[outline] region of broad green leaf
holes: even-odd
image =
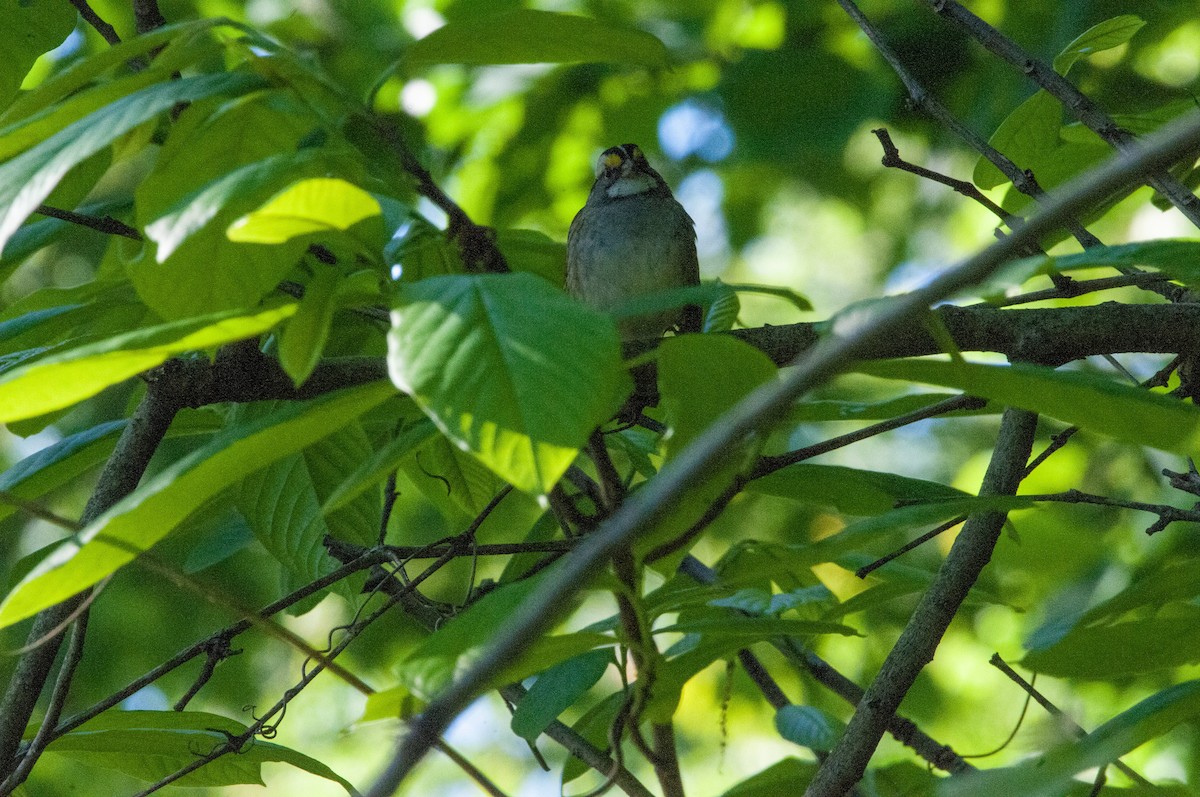
[[[248,316],[224,313],[141,329],[37,360],[7,373],[0,380],[0,423],[31,418],[66,407],[94,396],[109,385],[116,384],[158,365],[176,354],[211,348],[261,334],[296,311],[293,303]]]
[[[649,701],[643,712],[643,718],[653,722],[666,722],[673,716],[680,702],[682,690],[688,681],[715,662],[728,658],[747,645],[746,638],[736,635],[713,635],[701,637],[699,642],[686,652],[671,658],[659,666]]]
[[[132,711],[110,710],[51,742],[45,752],[89,765],[113,769],[147,782],[155,782],[194,762],[196,757],[225,743],[229,737],[244,734],[248,728],[243,724],[216,714],[192,711]],[[260,774],[261,764],[269,762],[281,762],[339,784],[351,794],[355,793],[352,785],[321,762],[284,746],[256,738],[239,751],[225,755],[188,774],[173,785],[218,787],[242,784],[265,785]]]
[[[266,332],[295,311],[295,304],[291,303],[252,315],[220,314],[143,329],[53,355],[16,368],[0,377],[0,422],[9,422],[34,417],[69,406],[95,395],[105,388],[155,367],[176,354],[212,348]]]
[[[720,797],[776,797],[781,794],[794,793],[807,784],[815,774],[818,764],[812,761],[803,761],[793,758],[785,758],[725,791]]]
[[[84,93],[80,91],[110,69],[123,68],[126,63],[168,43],[177,37],[191,36],[229,21],[220,19],[204,19],[169,25],[103,49],[93,55],[68,64],[35,88],[21,95],[0,114],[0,124],[10,125],[52,105],[65,104],[72,98]]]
[[[233,170],[190,194],[159,216],[145,225],[145,235],[157,244],[155,256],[158,263],[164,262],[186,240],[216,218],[227,205],[237,200],[254,202],[256,198],[266,199],[262,192],[271,192],[300,174],[325,168],[316,150],[303,150],[295,153],[282,153]]]
[[[354,239],[364,254],[381,251],[385,239],[379,202],[367,192],[344,180],[336,178],[312,178],[295,183],[268,201],[263,206],[233,223],[226,232],[230,240],[243,243],[274,244],[283,243],[294,238],[316,234],[341,234]]]
[[[335,294],[341,276],[335,267],[321,263],[314,263],[315,273],[305,286],[305,292],[297,311],[284,328],[280,338],[279,355],[282,366],[297,387],[305,382],[319,361],[327,342],[336,306]]]
[[[408,478],[443,515],[456,521],[465,516],[476,517],[505,484],[493,471],[472,455],[463,451],[442,434],[437,434],[417,451],[411,459],[404,458],[400,467]]]
[[[902,507],[852,523],[836,533],[818,541],[795,548],[799,561],[809,564],[836,560],[849,552],[866,551],[881,554],[894,547],[894,537],[917,530],[924,530],[954,518],[980,512],[997,511],[1007,512],[1033,507],[1035,502],[1023,496],[971,496],[955,499],[939,500]]]
[[[1146,23],[1136,15],[1120,15],[1100,23],[1090,28],[1067,45],[1054,60],[1053,69],[1061,75],[1066,75],[1075,62],[1082,57],[1114,48],[1127,43]]]
[[[69,5],[53,0],[25,0],[21,2],[5,3],[3,9],[6,36],[5,57],[0,60],[0,107],[5,106],[18,91],[26,74],[42,54],[53,49],[63,42],[74,28],[78,18],[77,11]]]
[[[104,423],[67,437],[27,457],[0,474],[0,489],[26,500],[34,500],[63,485],[105,460],[115,445],[116,441],[126,424],[124,419]],[[18,511],[17,507],[0,500],[0,521]]]
[[[621,365],[619,341],[612,323],[532,274],[516,273],[504,275],[444,276],[400,286],[388,338],[388,364],[393,383],[410,394],[448,437],[520,490],[545,495],[567,469],[591,431],[617,410],[629,387]]]
[[[729,335],[683,335],[665,339],[658,349],[658,381],[661,398],[660,405],[667,418],[669,429],[664,452],[668,458],[676,456],[693,440],[752,390],[774,379],[778,369],[762,352]],[[735,478],[747,467],[760,440],[751,440],[739,444],[727,452],[719,467],[702,479],[696,481],[667,514],[639,535],[635,545],[635,554],[654,559],[654,566],[665,574],[674,571],[694,540],[687,535],[698,521],[727,491]]]
[[[1200,408],[1139,388],[1118,383],[1099,375],[1024,365],[998,366],[969,363],[951,363],[928,360],[897,360],[858,364],[855,371],[890,379],[901,379],[945,386],[1052,417],[1120,440],[1184,454],[1193,454],[1200,437]]]
[[[1091,768],[1108,764],[1147,742],[1164,734],[1180,723],[1194,721],[1200,714],[1200,681],[1192,680],[1168,688],[1149,697],[1107,722],[1079,741],[1062,746],[1024,765],[971,773],[940,781],[937,794],[941,797],[1059,797],[1076,774]]]
[[[1018,168],[1029,169],[1059,145],[1059,131],[1062,125],[1062,111],[1060,103],[1044,90],[1039,90],[1018,107],[1004,120],[990,139],[988,143],[1015,163]],[[986,158],[980,157],[974,171],[973,182],[982,189],[996,188],[1008,179]]]
[[[471,16],[452,21],[410,46],[403,57],[403,63],[412,68],[436,64],[471,64],[576,63],[582,62],[625,63],[664,68],[668,61],[668,50],[659,39],[648,33],[578,15],[523,9],[487,16]]]
[[[619,712],[623,709],[625,694],[618,690],[602,700],[585,712],[583,716],[571,726],[577,734],[600,749],[607,749],[609,734]],[[562,781],[564,785],[576,779],[590,770],[587,764],[573,756],[569,756],[563,767]]]
[[[875,515],[892,510],[900,502],[928,502],[967,497],[967,493],[938,483],[901,476],[894,474],[835,466],[797,463],[750,482],[746,487],[753,491],[813,504],[833,507],[844,513],[854,515]]]
[[[371,488],[380,484],[409,457],[436,434],[436,427],[427,419],[422,419],[404,429],[370,457],[365,460],[342,481],[327,498],[321,512],[328,513],[336,510]]]
[[[168,242],[169,256],[160,255],[152,238],[136,255],[126,257],[125,268],[142,300],[165,318],[182,318],[214,311],[253,306],[296,267],[308,244],[300,239],[274,247],[230,242],[225,231],[237,218],[256,209],[274,193],[296,179],[341,170],[343,163],[333,146],[307,154],[302,144],[322,123],[300,99],[280,89],[266,89],[230,99],[219,97],[188,106],[175,120],[149,174],[138,185],[135,191],[137,225],[164,224],[156,232]],[[259,163],[262,171],[239,172],[242,167]],[[290,173],[279,159],[295,163]]]
[[[222,46],[207,34],[212,22],[206,21],[201,25],[191,24],[182,29],[176,26],[170,36],[152,35],[121,44],[103,53],[126,49],[136,51],[129,45],[142,43],[143,38],[152,41],[172,40],[168,47],[156,55],[151,65],[133,74],[87,87],[80,83],[81,76],[112,67],[110,60],[101,56],[84,59],[17,100],[13,107],[31,113],[13,113],[12,108],[4,114],[3,120],[16,119],[0,129],[0,160],[5,160],[53,135],[67,126],[119,99],[155,83],[172,81],[172,75],[204,57],[212,57]],[[60,96],[67,88],[80,90],[68,96]],[[32,100],[36,98],[41,107],[35,111]],[[59,97],[61,102],[52,102],[52,97]]]
[[[815,706],[789,704],[781,708],[775,713],[774,720],[776,729],[783,738],[796,744],[813,750],[825,752],[830,751],[845,728],[843,723]]]
[[[496,244],[512,270],[534,273],[555,285],[565,284],[566,245],[539,231],[523,229],[501,229],[496,231]]]
[[[1188,602],[1200,594],[1200,559],[1191,558],[1180,561],[1163,563],[1116,594],[1085,612],[1080,621],[1082,625],[1114,620],[1127,613],[1146,607],[1161,608],[1171,603]]]
[[[278,563],[285,576],[282,582],[283,593],[323,576],[336,567],[336,563],[327,553],[322,542],[328,531],[321,515],[312,479],[302,455],[294,454],[246,475],[238,484],[237,507],[246,520],[254,536]],[[297,614],[311,609],[315,602],[309,601],[298,608]]]
[[[1107,680],[1161,671],[1180,666],[1200,662],[1200,625],[1195,610],[1182,616],[1138,619],[1112,624],[1074,628],[1048,648],[1029,651],[1022,660],[1023,665],[1037,672],[1056,677]],[[1180,612],[1186,607],[1177,606]]]
[[[514,733],[532,743],[561,713],[571,706],[599,680],[614,661],[613,652],[608,649],[597,649],[568,660],[547,670],[540,675],[517,705],[512,717],[511,726]]]
[[[193,77],[153,85],[106,106],[73,124],[0,166],[0,252],[17,229],[70,169],[120,136],[179,103],[191,102],[211,95],[243,93],[261,85],[261,81],[255,76],[235,72]]]
[[[662,407],[669,419],[671,432],[667,442],[667,456],[674,456],[753,389],[776,378],[777,368],[761,351],[731,336],[723,335],[684,335],[665,339],[658,349],[658,375]]]
[[[239,483],[250,474],[296,452],[325,437],[395,394],[390,384],[375,383],[330,394],[308,403],[296,403],[247,426],[234,427],[154,476],[98,518],[42,563],[0,603],[0,628],[15,623],[90,587],[134,559],[137,553],[149,549],[213,497]]]

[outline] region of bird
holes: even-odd
[[[584,206],[575,216],[568,231],[566,285],[568,293],[597,310],[608,311],[636,297],[685,286],[700,285],[694,222],[672,193],[662,176],[650,165],[640,147],[631,143],[607,148],[597,159],[594,183]],[[618,330],[623,340],[661,337],[667,331],[676,327],[679,332],[701,332],[701,308],[695,304],[618,319]]]

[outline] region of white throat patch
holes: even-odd
[[[650,190],[656,186],[656,182],[650,175],[642,174],[631,174],[618,178],[606,191],[607,196],[614,197],[628,196],[643,193]]]

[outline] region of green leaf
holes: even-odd
[[[234,222],[226,232],[230,240],[243,243],[278,244],[300,237],[318,234],[338,234],[357,243],[361,253],[374,253],[381,250],[385,239],[379,202],[364,190],[342,179],[322,177],[303,180],[292,185],[271,199],[260,208]]]
[[[1140,619],[1108,625],[1074,628],[1048,648],[1030,651],[1022,660],[1022,664],[1037,672],[1055,677],[1106,680],[1157,672],[1184,665],[1200,662],[1200,627],[1196,610],[1184,612],[1191,616]],[[1182,613],[1186,607],[1176,606]]]
[[[1157,610],[1169,604],[1187,602],[1200,595],[1200,559],[1191,558],[1176,562],[1167,562],[1158,566],[1113,596],[1090,609],[1080,619],[1081,625],[1114,620],[1125,614],[1144,607],[1152,607]]]
[[[658,375],[662,407],[670,422],[671,434],[667,441],[667,457],[676,455],[729,409],[754,389],[774,379],[778,369],[763,352],[731,336],[725,335],[683,335],[665,339],[659,348]]]
[[[893,538],[898,535],[936,525],[960,516],[989,511],[1007,512],[1034,507],[1034,502],[1025,496],[970,496],[967,497],[906,506],[851,523],[835,534],[799,548],[800,559],[807,564],[835,560],[847,553],[868,550],[881,554],[894,547]]]
[[[341,276],[334,267],[318,263],[314,265],[315,273],[305,286],[305,292],[297,311],[284,328],[280,338],[279,355],[282,366],[297,387],[305,382],[319,361],[328,339],[336,305],[335,295]]]
[[[206,19],[167,25],[110,47],[106,47],[94,54],[70,63],[54,73],[34,89],[19,96],[0,115],[0,123],[9,126],[48,107],[61,104],[65,105],[88,92],[80,90],[96,82],[97,78],[114,68],[124,68],[126,63],[168,43],[176,38],[195,36],[217,25],[228,24],[228,19]],[[145,71],[154,72],[157,65],[152,65]]]
[[[217,748],[231,737],[246,734],[247,726],[217,714],[192,711],[130,711],[110,710],[51,742],[45,752],[86,764],[116,770],[143,781],[156,782],[194,762],[197,756]],[[174,785],[219,787],[243,784],[265,785],[260,774],[261,764],[269,762],[281,762],[339,784],[351,794],[355,793],[352,785],[324,764],[292,749],[260,739],[255,739],[233,754],[224,755],[176,781]]]
[[[614,660],[613,652],[608,648],[589,651],[555,666],[542,673],[517,705],[512,717],[511,728],[514,733],[532,743],[562,712],[572,705],[600,679]]]
[[[1121,15],[1100,23],[1087,30],[1066,46],[1054,60],[1053,69],[1064,77],[1077,60],[1082,57],[1114,48],[1127,43],[1146,23],[1135,15]]]
[[[619,341],[612,323],[532,274],[433,277],[399,289],[389,336],[389,370],[396,385],[410,394],[448,437],[474,454],[493,471],[523,491],[544,495],[567,469],[592,430],[612,415],[628,392],[628,379],[622,370]]]
[[[3,10],[5,21],[5,57],[0,60],[0,107],[6,106],[19,89],[26,74],[42,54],[60,45],[73,30],[79,16],[75,9],[56,0],[25,0],[21,2],[5,3]]]
[[[859,363],[855,371],[890,379],[901,379],[945,386],[1052,417],[1120,440],[1184,454],[1191,454],[1200,440],[1200,408],[1139,388],[1118,383],[1098,375],[1026,365],[998,366],[969,363],[951,363],[928,360],[897,360],[875,363]]]
[[[1058,797],[1076,774],[1091,768],[1108,764],[1183,722],[1193,721],[1200,713],[1200,681],[1192,680],[1168,688],[1149,697],[1107,722],[1079,741],[1062,746],[1024,765],[981,772],[973,772],[939,782],[938,796],[943,797]]]
[[[427,419],[421,419],[407,427],[364,461],[332,491],[322,507],[322,512],[327,513],[337,510],[367,490],[381,483],[410,456],[437,433],[434,424]]]
[[[33,500],[65,484],[104,461],[112,450],[126,423],[124,419],[104,423],[67,437],[27,457],[0,474],[0,489],[22,499]],[[0,499],[0,521],[18,511],[17,507]]]
[[[36,568],[0,603],[0,628],[15,623],[90,587],[134,559],[137,553],[149,549],[206,502],[254,472],[296,452],[330,434],[394,394],[394,388],[383,382],[335,392],[308,403],[297,403],[249,425],[232,428],[155,475],[70,540]]]
[[[405,685],[399,685],[369,695],[359,721],[364,722],[383,720],[407,719],[419,713],[424,709],[426,702],[417,698]]]
[[[487,16],[472,16],[454,20],[410,46],[404,56],[403,63],[412,68],[437,64],[471,64],[576,63],[584,62],[625,63],[654,67],[666,67],[668,60],[667,48],[659,39],[648,33],[578,15],[523,9]]]
[[[52,355],[21,366],[0,377],[0,423],[35,417],[68,406],[95,395],[105,388],[155,367],[176,354],[212,348],[266,332],[295,311],[295,304],[291,303],[252,315],[219,314],[146,328]]]
[[[536,274],[555,285],[565,285],[566,245],[539,231],[522,229],[501,229],[496,231],[496,244],[510,267],[515,271],[526,271]]]
[[[665,339],[658,349],[658,382],[661,396],[660,405],[668,421],[669,433],[665,441],[665,455],[673,458],[748,393],[775,378],[778,369],[762,352],[729,335],[683,335]],[[698,479],[664,516],[639,535],[635,545],[636,555],[654,556],[653,565],[663,573],[673,573],[693,541],[687,535],[701,517],[726,493],[733,481],[747,466],[760,440],[743,441],[728,451],[720,465],[702,479]]]
[[[832,507],[843,513],[854,515],[875,515],[892,510],[900,502],[928,502],[967,497],[967,493],[938,483],[901,476],[894,474],[835,466],[797,463],[750,482],[746,488],[752,491],[817,505]]]
[[[781,794],[794,793],[808,783],[816,773],[817,763],[793,758],[786,758],[775,763],[724,792],[720,797],[776,797]]]
[[[186,196],[145,225],[145,235],[157,244],[156,261],[162,263],[193,235],[203,229],[221,213],[231,202],[264,199],[281,185],[294,179],[298,172],[302,174],[326,168],[315,150],[303,150],[295,153],[283,153],[243,166],[228,173]]]
[[[1039,90],[1010,113],[989,140],[990,145],[1005,155],[1020,168],[1029,169],[1057,148],[1060,140],[1059,131],[1062,125],[1062,109],[1057,100],[1044,90]],[[1008,180],[987,158],[980,157],[974,171],[973,182],[982,189],[995,188]]]
[[[401,468],[408,478],[443,515],[456,521],[464,516],[476,517],[506,483],[478,459],[462,450],[442,434],[437,434],[417,451],[411,459],[402,459]]]
[[[0,166],[0,249],[0,253],[17,229],[71,168],[127,132],[179,103],[191,102],[217,94],[235,94],[249,91],[261,85],[260,79],[251,75],[235,72],[184,78],[154,85],[130,95],[102,108]]]
[[[843,723],[816,707],[790,704],[779,709],[775,714],[774,720],[776,729],[783,738],[796,744],[817,751],[825,752],[831,750],[845,728]]]

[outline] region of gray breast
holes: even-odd
[[[631,298],[697,282],[694,226],[692,221],[677,201],[669,197],[634,196],[629,198],[589,203],[575,219],[568,242],[567,290],[593,307],[607,310]],[[622,338],[655,337],[679,321],[680,310],[673,310],[625,320],[621,325]]]

